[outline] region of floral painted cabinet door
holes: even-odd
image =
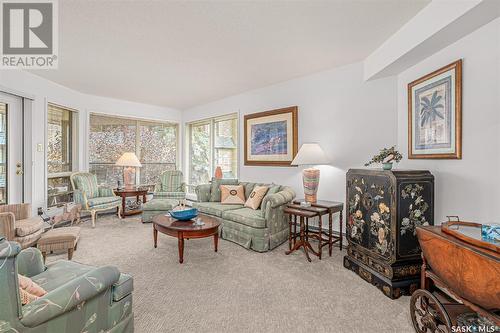
[[[403,258],[416,257],[420,256],[421,250],[416,234],[416,226],[433,224],[433,218],[434,212],[432,203],[433,201],[433,189],[434,185],[433,181],[428,180],[418,181],[402,182],[398,184],[398,229],[397,231],[399,243],[398,241],[397,252],[398,258]]]
[[[390,178],[386,176],[373,177],[367,176],[355,176],[348,180],[349,194],[348,204],[349,210],[347,228],[347,238],[351,241],[358,244],[371,251],[387,259],[390,258],[394,250],[394,245],[391,236],[391,185]]]

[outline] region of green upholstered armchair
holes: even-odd
[[[186,185],[183,178],[183,173],[177,169],[173,171],[164,171],[160,176],[160,180],[155,186],[153,197],[156,199],[175,199],[180,200],[185,199],[186,195]]]
[[[40,251],[35,248],[29,248],[22,251],[18,243],[8,241],[0,236],[0,332],[23,332],[27,333],[44,332],[123,332],[128,333],[134,330],[132,302],[133,278],[126,274],[121,274],[114,266],[105,266],[97,268],[63,260],[45,266]],[[23,306],[20,300],[18,274],[29,277],[47,291],[47,294]]]
[[[116,208],[119,219],[122,218],[121,198],[115,195],[112,189],[108,187],[98,185],[96,175],[85,172],[78,172],[72,174],[70,178],[74,193],[74,202],[82,204],[82,210],[90,212],[92,221],[92,227],[95,227],[95,221],[97,212]]]

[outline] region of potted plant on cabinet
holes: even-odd
[[[399,162],[401,161],[403,156],[395,149],[395,146],[391,146],[393,147],[381,149],[379,154],[373,156],[371,160],[364,165],[368,166],[374,163],[380,163],[383,165],[383,169],[386,170],[391,170],[394,162],[398,163]]]

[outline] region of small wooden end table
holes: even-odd
[[[322,256],[322,248],[328,244],[329,256],[331,256],[333,244],[339,243],[339,248],[342,252],[342,240],[343,218],[343,203],[341,202],[320,200],[314,203],[311,203],[311,207],[306,207],[300,206],[300,203],[303,199],[294,200],[292,204],[288,205],[288,207],[296,209],[308,211],[316,213],[319,218],[318,227],[318,231],[309,230],[309,226],[307,224],[307,234],[317,239],[319,243],[318,248],[318,256],[320,260]],[[333,214],[339,212],[339,236],[333,236]],[[322,230],[322,216],[328,214],[328,220],[329,218],[328,228],[328,232]],[[328,237],[326,239],[322,236]]]
[[[289,216],[289,250],[285,252],[286,256],[301,248],[302,247],[308,261],[311,262],[311,259],[308,253],[308,249],[312,251],[314,255],[319,255],[312,247],[308,240],[306,224],[308,224],[308,219],[318,216],[318,213],[310,211],[293,208],[288,206],[289,207],[284,208],[284,213]],[[300,220],[299,240],[296,242],[296,222],[298,216]],[[293,247],[292,245],[292,224],[294,224],[294,228]],[[295,222],[291,221],[293,216],[294,221]]]
[[[220,223],[216,218],[207,215],[201,214],[196,218],[200,218],[205,224],[198,227],[193,220],[187,221],[179,221],[169,216],[163,215],[158,215],[153,218],[153,231],[154,247],[157,248],[157,242],[158,232],[174,237],[178,238],[179,263],[183,264],[184,248],[184,240],[189,239],[204,238],[213,236],[214,246],[215,253],[218,251],[218,230]]]
[[[146,197],[148,193],[148,188],[136,188],[128,189],[124,188],[122,189],[113,189],[114,193],[122,198],[122,215],[127,216],[134,215],[142,213],[142,209],[126,210],[126,197],[136,197],[136,200],[139,201],[142,195],[142,204],[146,203]]]

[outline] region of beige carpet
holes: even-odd
[[[285,256],[286,245],[267,253],[256,253],[224,240],[219,240],[219,253],[214,253],[212,239],[191,240],[186,242],[184,264],[178,264],[177,239],[160,234],[158,248],[153,249],[151,224],[141,224],[138,218],[130,217],[121,222],[111,215],[98,218],[95,229],[91,229],[89,221],[82,223],[81,240],[72,260],[91,265],[116,265],[121,271],[133,274],[135,289],[133,295],[136,332],[350,332],[413,332],[409,315],[409,297],[403,297],[397,300],[390,300],[377,289],[343,267],[342,258],[345,253],[336,248],[332,257],[327,257],[320,261],[316,258],[309,264],[301,252]],[[65,258],[65,255],[50,255],[47,262]]]

